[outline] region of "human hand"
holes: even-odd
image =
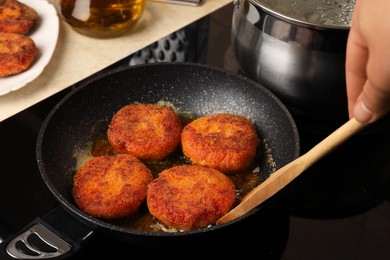
[[[360,122],[364,124],[375,122],[390,111],[390,0],[356,0],[347,46],[346,59],[346,76],[349,116],[354,117]]]

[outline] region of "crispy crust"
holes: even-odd
[[[154,104],[131,104],[123,107],[114,115],[110,123],[107,133],[108,140],[116,152],[132,154],[141,160],[154,161],[162,160],[174,151],[180,142],[182,126],[179,118],[171,108]]]
[[[18,1],[14,0],[0,0],[0,32],[17,33],[27,35],[32,29],[36,24],[38,19],[38,15],[36,11],[32,8]]]
[[[24,71],[30,68],[38,54],[38,50],[33,40],[25,35],[12,33],[0,33],[0,77],[3,77],[16,74]]]
[[[235,201],[235,187],[232,181],[225,175],[217,170],[210,168],[197,165],[186,165],[184,166],[176,166],[163,171],[159,175],[148,187],[147,200],[147,205],[150,213],[168,226],[181,230],[192,230],[204,227],[214,223],[231,209]]]
[[[182,131],[181,142],[184,155],[190,159],[193,164],[197,164],[214,168],[228,174],[233,173],[237,173],[246,170],[250,165],[255,157],[257,148],[260,142],[255,129],[251,121],[244,117],[230,114],[215,114],[213,115],[205,116],[197,119],[186,125]]]
[[[143,201],[145,200],[147,192],[147,186],[153,179],[151,171],[135,157],[131,155],[123,155],[114,156],[102,156],[93,158],[80,167],[73,179],[73,195],[76,203],[80,209],[94,217],[106,219],[120,218],[128,216],[136,212]]]

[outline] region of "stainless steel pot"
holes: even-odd
[[[246,75],[259,82],[269,89],[281,99],[294,115],[298,115],[307,118],[314,118],[322,120],[347,120],[347,103],[345,85],[345,62],[346,44],[350,25],[322,24],[286,15],[271,8],[265,4],[266,0],[233,0],[235,7],[233,12],[232,29],[232,48],[240,68]],[[326,13],[321,15],[326,18]]]

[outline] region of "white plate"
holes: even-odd
[[[39,20],[36,27],[31,34],[27,35],[33,39],[39,51],[39,55],[33,65],[27,70],[21,73],[6,77],[0,79],[0,95],[4,95],[12,91],[18,90],[39,76],[42,72],[50,60],[56,47],[59,31],[59,19],[55,7],[46,0],[18,0],[21,2],[35,9],[39,16]]]

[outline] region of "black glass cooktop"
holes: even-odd
[[[388,159],[390,152],[390,136],[389,121],[385,121],[351,139],[341,147],[325,157],[287,186],[280,198],[265,214],[255,215],[218,237],[185,245],[171,245],[163,250],[157,250],[146,243],[140,246],[107,236],[104,232],[97,231],[94,236],[86,242],[72,259],[83,259],[96,256],[111,257],[143,253],[148,256],[161,256],[161,254],[175,258],[182,257],[179,249],[186,249],[187,254],[201,256],[210,252],[217,253],[221,256],[257,256],[261,259],[280,259],[288,243],[290,228],[290,216],[300,216],[306,218],[336,218],[354,215],[367,210],[389,198],[390,166]],[[0,159],[0,236],[3,240],[11,237],[37,217],[44,218],[52,209],[60,207],[41,177],[36,161],[35,148],[38,132],[45,117],[58,101],[73,88],[69,88],[0,123],[0,145],[2,152]],[[327,133],[311,127],[314,124],[293,115],[297,123],[301,141],[301,152],[305,152],[325,137]]]

